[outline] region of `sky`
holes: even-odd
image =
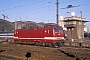
[[[56,23],[56,0],[0,0],[0,18],[3,18],[2,14],[6,15],[6,17],[7,15],[9,19],[6,20],[13,22],[16,20],[19,21],[32,21],[36,22],[40,23],[38,22],[52,23]],[[59,17],[62,16],[66,17],[70,17],[71,15],[68,13],[66,12],[75,12],[75,15],[79,17],[81,17],[80,12],[81,10],[82,12],[82,17],[85,18],[86,18],[86,20],[90,21],[90,16],[89,18],[90,14],[90,0],[58,0],[59,4]],[[70,8],[66,9],[62,9],[60,8],[64,8],[68,6],[69,5],[76,6],[80,6],[78,7]],[[90,22],[88,22],[87,25],[88,28],[90,26]]]

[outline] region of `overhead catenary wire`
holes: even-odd
[[[47,6],[39,7],[31,10],[27,10],[27,11],[25,11],[18,13],[14,15],[14,14],[11,15],[11,17],[20,14],[22,15],[20,17],[22,17],[23,15],[26,15],[27,12],[27,15],[29,15],[30,16],[30,12],[29,11],[32,11],[33,15],[43,14],[43,12],[50,12],[51,11],[54,12],[55,10],[54,9],[49,10],[47,9],[47,11],[45,10],[43,10],[49,7],[50,8],[51,6],[54,6],[55,4],[53,4],[51,5],[49,4],[49,6],[48,5]],[[25,7],[29,5],[31,5],[31,4],[24,4],[24,5],[16,6],[16,7],[12,7],[12,9],[10,9],[8,8],[9,10],[12,10],[12,9],[19,8],[20,7],[21,8],[21,7]],[[69,1],[63,1],[63,2],[60,2],[60,4],[64,4],[64,3],[72,2],[77,0],[69,0]],[[43,1],[46,1],[48,3],[46,0],[42,0],[42,1],[34,2],[32,3],[32,5],[36,4],[36,3],[40,3],[41,2],[42,3]],[[7,9],[3,11],[9,11]],[[41,11],[37,11],[37,10],[41,10]],[[84,5],[81,5],[81,6],[84,6]],[[88,6],[88,5],[85,5],[85,6]],[[54,16],[52,18],[55,18]],[[44,19],[44,17],[41,18],[42,19],[43,18]],[[45,15],[42,15],[45,16]],[[49,2],[50,3],[50,2]],[[13,12],[12,12],[13,13]],[[24,13],[23,12],[24,12]],[[10,16],[10,15],[9,15]],[[49,16],[48,16],[49,17]]]
[[[9,10],[17,8],[22,7],[33,4],[39,3],[44,1],[48,1],[46,0],[42,0],[42,1],[35,2],[28,4],[21,5],[14,7],[2,10],[0,10],[0,12]],[[59,4],[61,4],[70,2],[75,1],[77,0],[71,0],[67,1],[64,1]],[[90,4],[87,4],[83,5],[79,5],[82,6],[86,6],[90,5]],[[49,3],[50,2],[48,2],[48,3]]]
[[[17,7],[16,8],[28,5],[27,3],[26,5],[22,5]],[[71,0],[67,2],[73,1],[74,0]],[[63,3],[64,3],[64,2],[63,1]],[[36,13],[35,12],[35,14],[36,14]]]
[[[69,3],[77,0],[70,0],[68,1],[64,1],[59,4],[61,4],[68,3],[69,1]]]
[[[35,2],[27,4],[17,6],[9,8],[2,10],[0,10],[0,12],[9,10],[22,7],[33,4],[39,3],[44,1],[48,1],[47,0],[43,0],[41,1]],[[74,1],[76,0],[69,0],[71,1],[67,1],[65,2],[66,1],[59,3],[61,4]],[[48,3],[50,3],[49,1]]]
[[[15,15],[26,12],[27,13],[30,11],[35,11],[33,12],[34,14],[37,10],[41,10],[41,11],[45,9],[45,8],[49,8],[50,6],[54,6],[53,3],[52,5],[41,7],[29,10],[17,13],[13,14],[11,14],[11,16]],[[44,12],[46,12],[45,10]]]
[[[43,12],[47,12],[48,13],[50,11],[50,12],[54,12],[55,10],[49,10],[45,11],[35,12],[34,11],[32,15],[36,15],[39,13],[39,14],[43,14]],[[27,12],[28,16],[29,16],[32,14],[28,13]],[[24,14],[20,16],[25,16],[25,14]],[[44,18],[43,16],[42,18]],[[53,15],[53,17],[54,17],[54,16]],[[36,17],[36,19],[37,19],[37,18]],[[38,17],[38,19],[39,19],[39,18]]]
[[[90,4],[86,4],[82,5],[79,6],[86,6],[90,5]]]
[[[50,18],[55,17],[56,16],[46,16],[41,18],[40,17],[36,18],[30,18],[25,21],[29,21],[27,20],[35,22],[38,20],[41,20],[37,22],[49,22],[47,21],[52,22]],[[16,20],[24,21],[26,19],[18,19]],[[46,19],[47,18],[49,19]]]
[[[41,9],[45,8],[46,7],[42,7]],[[35,12],[34,12],[35,14],[37,13]],[[50,6],[52,6],[51,4]],[[36,8],[35,10],[37,10]],[[28,13],[27,11],[26,13]],[[21,13],[20,15],[22,15]],[[22,6],[23,6],[23,5],[22,4]],[[48,7],[48,6],[47,5],[47,7]],[[18,7],[17,6],[17,8],[18,8]],[[25,11],[24,10],[24,12],[25,12]],[[17,14],[16,13],[16,15],[17,15]],[[9,16],[10,16],[10,15],[9,14]],[[11,16],[12,16],[12,15],[11,14]]]
[[[2,10],[0,12],[9,10],[21,7],[33,4],[39,3],[44,1],[48,1],[47,0],[43,0],[41,1],[35,2],[28,4],[26,4],[14,7]],[[69,0],[71,1],[67,1],[65,2],[65,1],[59,4],[67,3],[68,2],[76,1],[74,0]]]
[[[43,11],[42,10],[44,10],[44,8],[48,8],[48,6],[46,7],[39,7],[41,8],[41,11],[39,12],[37,13],[39,13],[51,11],[56,11],[54,10],[50,9],[52,10]],[[23,11],[26,13],[28,13],[28,11],[34,11],[33,14],[35,13],[35,15],[37,11],[35,11],[39,9],[40,10],[39,8],[35,8],[37,9],[31,10],[25,11],[27,12]],[[19,14],[19,13],[15,13],[17,14],[12,14],[11,16]],[[89,10],[87,11],[82,11],[85,12],[90,12]],[[24,12],[20,12],[21,13],[23,13]],[[52,6],[54,5],[49,5]],[[60,7],[60,9],[61,9],[61,8]],[[29,13],[29,14],[30,14],[31,13]]]
[[[48,1],[47,0],[43,0],[41,1],[35,2],[27,4],[21,5],[14,7],[2,10],[0,10],[0,12],[9,10],[21,7],[33,4],[39,3],[44,1]]]

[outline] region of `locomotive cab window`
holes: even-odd
[[[63,33],[63,30],[55,29],[54,28],[55,33],[59,34],[57,33]]]
[[[59,30],[60,33],[63,33],[63,30]]]
[[[49,35],[51,32],[50,28],[48,31]]]
[[[59,30],[58,29],[54,29],[55,33],[59,33]]]

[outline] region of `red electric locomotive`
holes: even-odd
[[[14,35],[14,41],[17,42],[28,43],[32,43],[39,44],[44,46],[49,45],[47,46],[59,47],[64,41],[64,35],[65,35],[63,31],[62,27],[58,27],[50,25],[47,26],[43,27],[45,28],[37,28],[30,30],[25,30],[27,29],[21,30],[15,30]]]

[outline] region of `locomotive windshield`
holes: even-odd
[[[60,33],[63,33],[63,30],[59,30]]]
[[[63,33],[63,30],[58,29],[54,29],[55,33]]]

